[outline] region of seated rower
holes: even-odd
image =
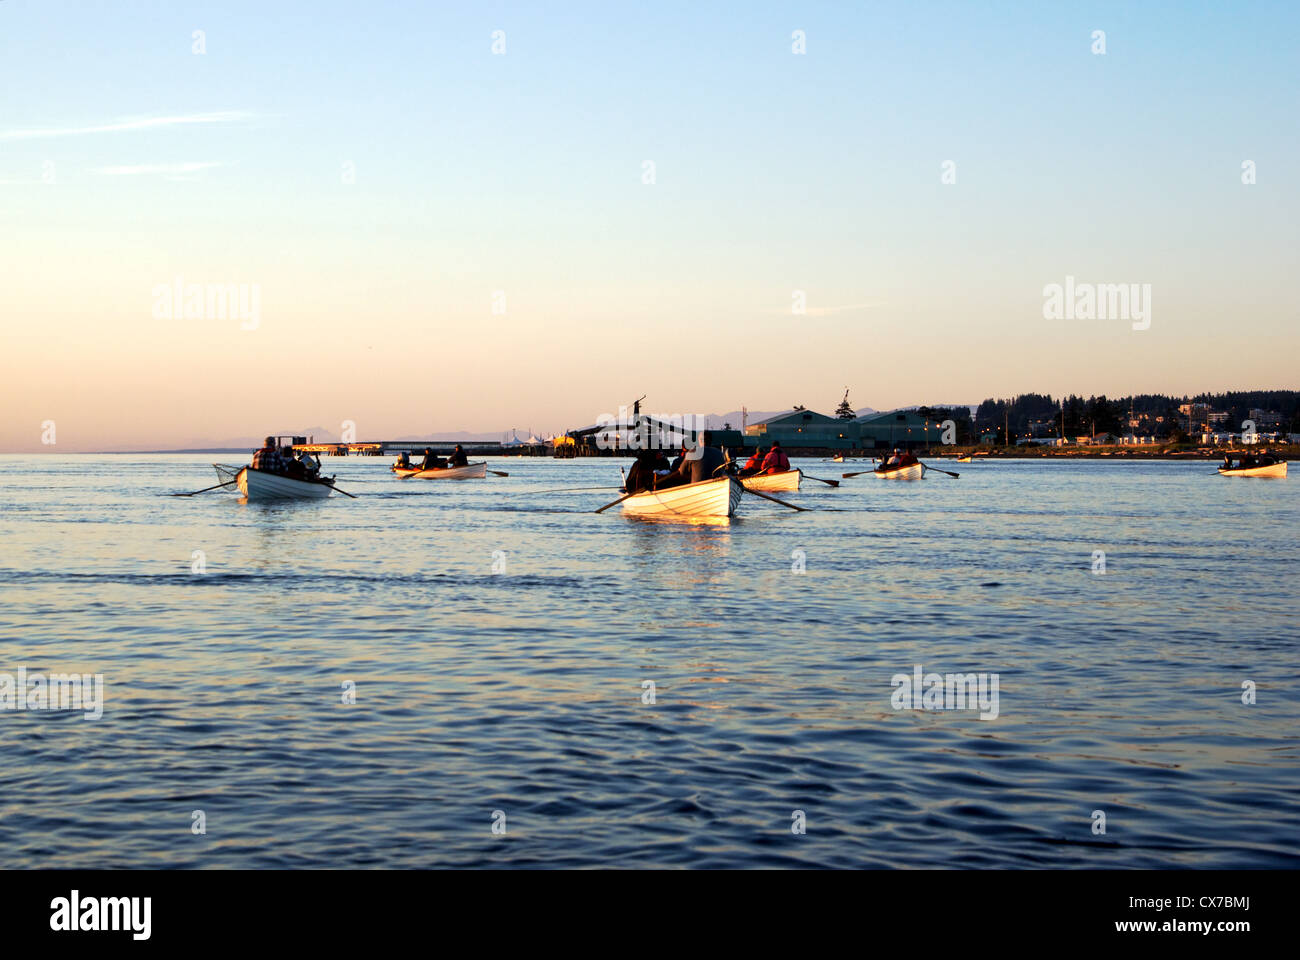
[[[629,494],[655,489],[659,479],[654,468],[655,462],[655,455],[649,451],[639,451],[636,455],[634,462],[627,472],[625,483],[625,492]]]
[[[445,461],[434,454],[430,447],[426,447],[423,452],[423,458],[420,467],[421,470],[441,469],[445,466]]]
[[[463,467],[468,465],[468,458],[461,445],[457,444],[447,462],[447,466],[452,467]]]
[[[276,446],[274,437],[265,437],[264,446],[253,453],[251,464],[252,469],[268,473],[281,474],[285,473],[285,466]]]
[[[719,447],[712,445],[712,432],[705,430],[698,434],[697,446],[680,461],[680,465],[658,483],[658,489],[716,479],[724,475],[724,469],[730,463]]]
[[[763,468],[764,455],[761,447],[756,447],[754,454],[748,459],[738,475],[743,478],[753,476],[762,472]]]
[[[781,447],[779,441],[774,441],[763,463],[763,473],[770,474],[790,471],[790,464],[788,458]]]

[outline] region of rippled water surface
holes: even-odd
[[[943,462],[963,475],[905,483],[859,477],[834,490],[813,481],[788,499],[814,511],[800,514],[747,496],[730,525],[665,525],[591,511],[618,496],[616,461],[492,460],[511,476],[464,482],[392,480],[380,459],[326,459],[357,499],[258,506],[219,491],[188,499],[165,496],[218,482],[206,456],[0,456],[0,670],[103,673],[105,712],[0,711],[0,867],[694,866],[967,867],[1294,867],[1300,864],[1300,768],[1296,585],[1300,580],[1298,480],[1221,479],[1206,462]],[[1000,713],[894,711],[890,678],[920,665],[927,671],[999,674]],[[830,479],[861,465],[802,461],[805,471]],[[806,815],[807,835],[791,833],[793,810]],[[1257,703],[1242,704],[1242,682],[1255,683]],[[193,811],[205,812],[206,834],[191,832]],[[1106,551],[1106,573],[1093,573],[1093,551]],[[1105,811],[1106,833],[1093,833],[1094,810]],[[642,703],[644,681],[655,683],[655,704]]]

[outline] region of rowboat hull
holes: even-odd
[[[1287,461],[1283,461],[1261,466],[1245,468],[1235,468],[1227,469],[1220,467],[1217,472],[1223,476],[1258,477],[1285,478],[1287,474]]]
[[[802,476],[801,471],[795,469],[774,474],[758,475],[744,478],[740,481],[746,489],[765,492],[782,491],[798,491]]]
[[[957,462],[962,463],[967,463],[972,462],[972,456],[960,456],[956,458]]]
[[[729,517],[733,515],[743,493],[741,482],[730,477],[721,478],[641,493],[626,499],[621,506],[627,515],[665,519],[685,519],[709,517]]]
[[[924,465],[917,463],[901,467],[888,468],[883,470],[879,468],[873,471],[873,475],[877,477],[887,479],[918,480],[922,478],[924,473]]]
[[[331,484],[320,481],[305,481],[266,472],[245,467],[239,471],[236,480],[239,491],[250,501],[278,500],[283,499],[326,499],[333,489]]]
[[[463,479],[486,478],[486,462],[480,462],[461,467],[453,467],[424,470],[417,468],[407,468],[391,467],[392,471],[399,476],[409,476],[419,479]]]

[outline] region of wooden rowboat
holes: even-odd
[[[1258,477],[1285,478],[1287,474],[1287,461],[1279,461],[1274,463],[1248,467],[1218,468],[1218,473],[1223,476]]]
[[[957,462],[963,463],[967,463],[972,462],[972,455],[963,455],[956,458]]]
[[[408,476],[419,479],[461,479],[486,478],[486,462],[479,462],[460,467],[448,467],[423,470],[417,467],[406,468],[394,466],[390,467],[396,475],[403,477]]]
[[[250,501],[258,501],[282,499],[323,499],[328,497],[333,489],[332,480],[323,479],[309,480],[298,479],[254,469],[250,467],[244,467],[237,473],[236,480],[239,491]]]
[[[920,462],[903,466],[885,467],[878,467],[873,471],[873,475],[880,478],[892,479],[913,480],[921,479],[924,474],[924,466]]]
[[[639,493],[623,501],[622,506],[625,514],[663,519],[686,519],[706,517],[729,517],[733,515],[743,493],[741,482],[729,476],[716,479]]]
[[[765,492],[778,491],[798,491],[802,475],[800,470],[795,469],[772,474],[764,474],[741,478],[741,482],[746,489]]]

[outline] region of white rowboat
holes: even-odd
[[[721,478],[639,493],[623,501],[622,506],[626,515],[662,518],[729,517],[734,514],[744,489],[739,481],[730,477]]]
[[[773,474],[764,474],[741,478],[741,482],[746,489],[765,492],[780,491],[798,491],[802,475],[800,470],[796,469]]]
[[[250,501],[256,501],[280,499],[320,499],[327,498],[333,489],[331,482],[320,480],[301,480],[259,470],[244,466],[238,473],[236,479],[238,489]]]
[[[873,472],[874,476],[881,478],[892,479],[913,480],[922,479],[924,472],[924,466],[919,463],[898,467],[878,467]]]
[[[1283,478],[1287,477],[1287,461],[1280,461],[1275,463],[1251,467],[1219,468],[1218,473],[1224,476],[1257,477]]]
[[[461,479],[486,478],[486,462],[479,462],[460,467],[451,467],[422,470],[417,467],[405,468],[394,466],[390,469],[398,476],[408,476],[418,479]]]

